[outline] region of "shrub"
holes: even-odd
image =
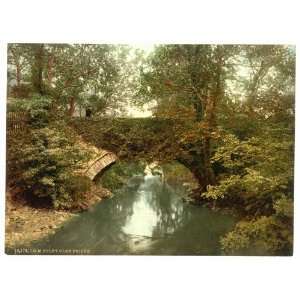
[[[29,125],[33,128],[41,128],[47,126],[49,123],[50,115],[50,111],[53,99],[47,97],[43,97],[39,95],[35,95],[29,99],[15,99],[8,103],[7,110],[15,112],[19,111],[23,112],[27,112],[29,117]]]
[[[79,163],[89,159],[89,154],[76,145],[74,142],[61,131],[56,128],[45,128],[33,129],[25,142],[23,139],[22,144],[16,142],[10,144],[8,160],[12,162],[14,166],[8,170],[13,173],[8,175],[13,184],[17,186],[32,199],[40,203],[50,203],[57,208],[71,208],[77,200],[78,202],[88,188],[87,179],[74,176]],[[79,185],[80,179],[82,181]]]
[[[80,203],[84,201],[87,195],[90,191],[92,187],[92,182],[89,177],[78,175],[72,175],[65,181],[64,186],[64,188],[66,191],[67,198],[57,198],[57,202],[56,200],[55,205],[57,207],[77,207],[81,204]]]
[[[279,141],[270,137],[252,138],[246,141],[240,141],[235,137],[230,135],[224,138],[224,144],[218,148],[213,158],[213,162],[221,163],[224,168],[224,173],[219,175],[219,180],[217,185],[213,186],[209,186],[207,192],[203,193],[203,197],[207,199],[212,200],[218,205],[224,204],[234,208],[239,205],[238,209],[240,213],[248,215],[258,215],[274,213],[273,203],[283,195],[288,197],[292,197],[293,187],[293,146],[292,141],[283,139]],[[281,158],[286,156],[286,160]]]
[[[12,96],[20,98],[26,98],[30,96],[32,92],[32,87],[30,85],[26,84],[22,84],[18,86],[16,85],[11,88],[10,93]]]
[[[293,204],[291,200],[283,197],[276,201],[274,207],[276,213],[270,216],[262,216],[251,220],[238,222],[233,231],[229,232],[226,236],[221,239],[221,243],[224,253],[229,254],[254,254],[262,255],[260,254],[275,255],[291,255],[293,247]]]
[[[293,237],[293,193],[293,141],[289,136],[281,135],[280,140],[276,137],[271,135],[264,135],[242,141],[232,135],[227,135],[223,143],[217,150],[212,160],[224,166],[224,174],[219,174],[218,183],[214,186],[209,186],[206,192],[201,195],[208,200],[213,202],[215,207],[226,207],[237,212],[242,219],[236,226],[234,230],[226,235],[221,241],[224,252],[232,254],[241,253],[252,247],[261,251],[255,254],[265,253],[272,254],[291,253]]]

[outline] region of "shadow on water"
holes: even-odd
[[[92,211],[85,212],[75,217],[53,235],[44,240],[33,243],[32,247],[43,249],[88,249],[91,254],[146,254],[169,255],[220,255],[219,238],[231,229],[234,224],[234,219],[230,216],[221,214],[202,207],[191,205],[182,201],[181,197],[167,184],[162,181],[159,176],[147,175],[145,176],[135,176],[129,181],[128,185],[117,193],[114,197],[96,205]]]

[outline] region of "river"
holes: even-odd
[[[206,208],[190,204],[182,200],[184,193],[174,189],[162,180],[160,176],[154,176],[150,174],[133,176],[127,185],[116,193],[112,198],[105,200],[98,204],[91,210],[83,213],[69,221],[53,235],[32,245],[33,248],[42,249],[54,249],[67,250],[88,250],[88,254],[125,254],[166,255],[221,255],[219,239],[234,226],[234,221],[231,216],[212,211]]]

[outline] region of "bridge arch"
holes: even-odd
[[[88,177],[93,181],[96,176],[96,175],[100,173],[106,168],[116,162],[117,158],[117,157],[114,153],[106,151],[104,151],[100,154],[102,155],[97,156],[92,162],[90,162],[85,170],[84,175]]]

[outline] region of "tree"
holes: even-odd
[[[27,47],[23,44],[8,44],[7,55],[8,53],[8,84],[13,80],[15,80],[15,84],[13,87],[13,94],[17,97],[23,97],[29,95],[29,89],[27,85],[26,87],[24,83],[26,80],[26,76],[30,67],[30,64],[28,58],[28,51]],[[12,92],[8,88],[9,93]]]
[[[26,67],[27,63],[27,62],[24,56],[24,50],[20,44],[9,44],[8,47],[8,64],[12,66],[14,66],[15,69],[13,74],[11,74],[11,78],[15,79],[17,87],[20,87],[21,83],[22,75],[22,70]]]
[[[202,189],[206,190],[207,185],[215,183],[215,178],[210,161],[213,146],[212,141],[217,132],[217,114],[218,108],[224,96],[226,76],[230,69],[229,62],[230,58],[235,55],[236,48],[232,46],[208,45],[169,45],[157,47],[153,55],[149,60],[148,65],[142,73],[142,83],[141,92],[145,97],[146,100],[153,99],[157,100],[157,112],[160,116],[171,117],[172,112],[168,111],[164,116],[164,114],[169,106],[164,104],[169,102],[174,109],[173,117],[181,117],[176,114],[184,108],[185,112],[189,112],[190,117],[187,121],[194,123],[188,126],[194,128],[189,132],[183,129],[181,138],[186,144],[182,146],[191,154],[196,152],[198,158],[193,162],[188,162],[189,168],[193,169],[202,185]],[[196,139],[187,143],[186,136],[193,137]],[[186,160],[181,158],[183,162]],[[201,166],[195,164],[199,164],[200,161]]]
[[[219,170],[216,186],[209,186],[208,191],[202,195],[214,203],[214,207],[229,208],[236,211],[241,219],[237,224],[233,231],[226,235],[221,241],[224,253],[237,254],[249,253],[249,248],[255,248],[256,254],[291,254],[293,246],[293,194],[294,134],[294,102],[295,56],[292,48],[280,46],[249,46],[241,53],[246,59],[250,56],[250,76],[244,77],[245,99],[237,103],[231,103],[230,109],[231,113],[230,119],[240,120],[232,124],[228,123],[229,118],[221,120],[225,129],[212,160]]]
[[[31,67],[32,84],[35,91],[41,95],[45,95],[44,88],[43,74],[44,66],[45,48],[44,44],[32,44],[31,47],[32,49],[33,59]]]
[[[104,112],[110,109],[117,109],[125,100],[123,96],[129,93],[129,79],[133,76],[128,76],[129,68],[127,67],[129,48],[125,46],[78,44],[12,44],[9,50],[9,61],[16,71],[17,83],[19,85],[22,77],[26,77],[29,81],[33,92],[42,95],[49,95],[56,99],[57,107],[64,109],[72,116],[76,105],[90,107],[95,114]]]
[[[92,45],[62,45],[54,49],[56,50],[49,55],[48,64],[48,83],[51,78],[51,85],[53,82],[52,92],[59,101],[65,105],[68,104],[68,111],[69,115],[73,115],[75,108],[75,104],[79,102],[83,93],[87,92],[95,94],[105,91],[107,91],[106,86],[107,81],[113,81],[113,77],[115,70],[112,62],[108,59],[110,47],[106,45],[102,46]],[[55,61],[55,65],[53,67],[53,61]]]

